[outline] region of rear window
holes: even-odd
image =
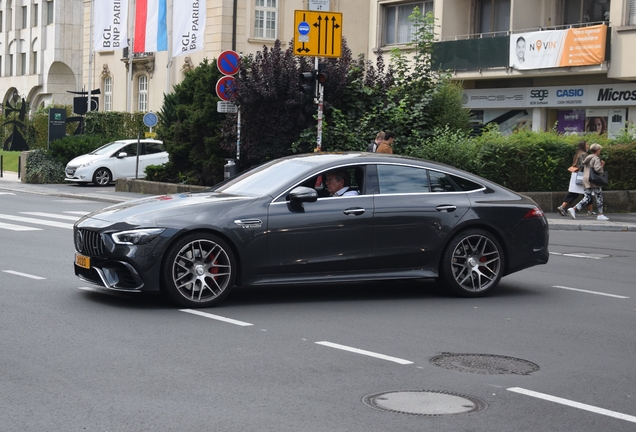
[[[470,191],[482,189],[484,186],[474,182],[458,176],[436,171],[430,171],[430,183],[432,192],[449,192]]]

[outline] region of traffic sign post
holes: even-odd
[[[294,40],[294,54],[300,56],[311,56],[337,58],[342,57],[342,13],[336,12],[320,12],[301,10],[296,10],[294,25],[295,29]]]

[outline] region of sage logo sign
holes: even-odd
[[[548,106],[548,101],[546,101],[550,93],[548,89],[538,89],[530,91],[530,106],[544,105]]]

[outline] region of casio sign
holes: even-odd
[[[584,90],[582,89],[567,89],[563,90],[557,90],[555,95],[559,98],[570,97],[583,97],[584,95]]]
[[[544,89],[541,90],[532,90],[530,93],[530,97],[534,99],[538,99],[542,101],[549,96],[549,91]]]

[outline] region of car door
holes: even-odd
[[[142,152],[140,156],[139,169],[139,177],[145,177],[145,167],[152,165],[162,165],[168,162],[168,153],[164,151],[162,143],[158,142],[151,141],[149,142],[144,142],[142,146]]]
[[[352,196],[320,197],[314,202],[296,204],[286,201],[284,196],[270,204],[268,218],[268,253],[272,272],[278,274],[302,274],[340,272],[351,272],[367,269],[372,245],[373,219],[373,196],[361,194]]]
[[[135,177],[137,158],[136,159],[137,151],[137,142],[133,142],[123,147],[112,156],[113,160],[113,179]],[[122,153],[126,153],[126,157],[118,157]]]
[[[433,171],[429,180],[429,170],[422,167],[388,164],[378,164],[377,169],[377,179],[379,191],[374,197],[373,261],[376,268],[393,270],[415,268],[424,268],[434,262],[439,250],[445,243],[449,234],[469,208],[470,203],[464,191],[446,188],[431,187],[432,182],[438,185],[440,176],[445,177],[444,173]]]

